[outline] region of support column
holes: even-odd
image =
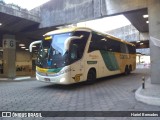
[[[4,35],[3,38],[3,69],[4,77],[11,78],[15,78],[16,76],[16,69],[15,65],[16,59],[16,51],[15,36],[13,35]]]
[[[159,80],[160,76],[160,12],[159,14],[160,8],[160,0],[148,0],[148,4],[149,20],[149,26],[150,42],[150,46],[151,62],[151,83],[154,84],[160,84],[160,78]]]
[[[139,65],[141,62],[140,60],[141,56],[141,55],[137,56],[139,57]]]

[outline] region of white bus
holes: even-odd
[[[53,31],[49,32],[44,35],[44,39],[40,41],[36,41],[30,44],[30,51],[32,51],[32,45],[40,43],[40,47],[38,52],[36,64],[36,79],[40,81],[51,82],[57,84],[70,84],[85,81],[91,82],[98,78],[119,74],[123,73],[128,74],[136,68],[136,51],[134,45],[123,40],[117,38],[110,35],[98,32],[89,28],[79,27],[72,28],[67,28]]]

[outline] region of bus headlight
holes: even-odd
[[[59,72],[53,75],[58,76],[64,74],[64,71],[61,71]]]
[[[57,76],[67,73],[71,71],[70,69],[66,69],[66,70],[61,71],[55,74]]]
[[[61,84],[63,82],[65,82],[65,78],[61,78],[60,80]]]

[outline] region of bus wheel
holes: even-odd
[[[96,79],[96,73],[95,69],[90,69],[87,76],[87,84],[89,84],[93,83]]]
[[[130,74],[130,70],[127,65],[125,68],[125,75],[126,75]]]

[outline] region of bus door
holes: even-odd
[[[76,82],[78,82],[84,80],[84,75],[85,71],[84,66],[85,61],[83,57],[84,55],[85,49],[88,39],[90,35],[90,32],[78,30],[79,31],[75,31],[73,35],[73,36],[77,36],[82,38],[80,39],[76,39],[72,40],[71,45],[70,43],[71,47],[70,45],[71,49],[70,49],[71,51],[71,55],[70,53],[71,62],[74,64],[71,64],[71,71],[72,69],[71,73],[72,79]]]
[[[78,82],[82,80],[83,80],[84,65],[84,62],[79,58],[81,58],[80,51],[78,45],[73,43],[71,46],[70,53],[70,58],[73,63],[71,65],[71,79],[76,82]]]

